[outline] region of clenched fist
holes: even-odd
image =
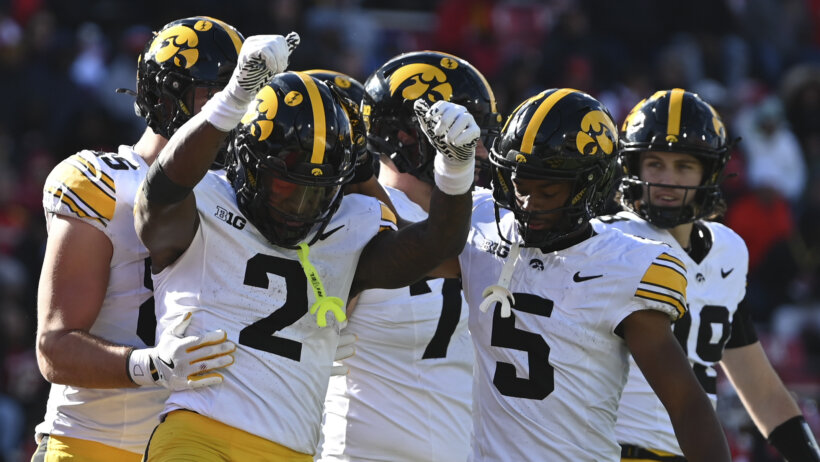
[[[439,101],[430,106],[424,99],[417,99],[414,104],[414,110],[418,119],[421,129],[437,151],[445,156],[449,162],[462,163],[470,161],[474,158],[476,145],[480,134],[480,130],[473,117],[463,106],[445,101]]]
[[[249,37],[243,44],[239,54],[237,65],[226,87],[209,101],[203,108],[206,120],[221,131],[228,132],[237,125],[246,111],[248,106],[259,91],[270,82],[274,75],[286,70],[291,52],[301,43],[298,34],[292,32],[285,37],[278,35],[259,35]]]

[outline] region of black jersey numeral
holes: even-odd
[[[307,282],[304,273],[298,261],[261,254],[257,254],[247,262],[244,280],[244,284],[249,286],[268,289],[269,285],[268,273],[284,277],[287,290],[285,303],[278,309],[268,316],[242,329],[239,336],[239,343],[252,348],[268,352],[297,361],[300,360],[302,346],[301,342],[272,335],[293,324],[301,318],[308,311]]]
[[[687,309],[686,313],[673,326],[674,334],[686,353],[689,354],[688,341],[690,334],[695,334],[695,352],[700,359],[711,363],[720,361],[726,343],[731,333],[728,307],[715,305],[704,305],[700,311],[697,332],[691,332],[692,322],[691,309]],[[707,373],[707,367],[701,364],[693,363],[693,369],[697,378],[706,392],[712,394],[716,394],[716,382],[715,377],[710,377]],[[718,326],[720,326],[720,336],[716,338]]]
[[[496,304],[494,309],[491,345],[497,347],[514,349],[527,352],[528,358],[529,378],[518,377],[515,365],[500,361],[496,362],[496,370],[492,381],[502,395],[528,399],[541,400],[547,397],[554,389],[554,369],[549,363],[550,347],[541,335],[515,328],[516,311],[547,317],[551,315],[554,304],[551,300],[530,294],[522,293],[513,293],[516,303],[512,306],[513,312],[508,318],[502,318],[500,314],[500,304]]]

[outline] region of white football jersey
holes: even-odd
[[[466,461],[469,453],[471,421],[473,350],[467,326],[467,308],[462,296],[460,280],[431,279],[397,290],[376,289],[363,291],[344,331],[358,336],[355,355],[343,361],[350,369],[348,375],[331,378],[325,405],[325,416],[320,460],[451,461]],[[385,187],[400,217],[410,221],[423,221],[428,214],[399,190]]]
[[[683,251],[676,239],[666,230],[655,227],[631,212],[621,212],[595,223],[596,229],[613,227],[627,233],[663,242],[680,252],[690,277],[687,293],[688,313],[673,325],[673,329],[689,358],[696,376],[714,405],[716,404],[716,372],[713,366],[721,359],[724,348],[732,332],[733,319],[739,303],[744,298],[748,263],[748,251],[742,239],[728,227],[715,222],[699,221],[713,244],[702,261],[695,261]],[[630,373],[621,400],[616,431],[619,442],[678,454],[682,454],[666,409],[653,391],[634,361],[630,357]]]
[[[223,371],[224,383],[214,386],[172,393],[164,410],[187,409],[303,453],[313,454],[318,443],[323,404],[341,327],[330,313],[327,327],[318,327],[316,317],[308,312],[316,298],[295,251],[271,245],[241,213],[236,203],[234,190],[222,173],[209,172],[195,189],[200,225],[190,246],[177,261],[154,276],[155,294],[162,327],[190,311],[193,315],[187,334],[199,334],[216,329],[225,329],[229,340],[236,342],[235,363]],[[309,260],[316,270],[327,294],[346,300],[361,251],[367,242],[383,227],[396,228],[394,215],[376,199],[358,195],[346,196],[319,240],[309,248]]]
[[[485,288],[497,284],[505,261],[514,255],[509,245],[499,237],[492,201],[477,197],[467,244],[460,258],[465,295],[470,309],[469,325],[476,350],[476,370],[474,386],[474,431],[472,461],[556,460],[618,461],[621,455],[614,431],[618,402],[628,371],[628,351],[624,340],[614,332],[622,320],[635,311],[649,309],[661,311],[676,319],[685,311],[686,271],[677,252],[667,247],[613,230],[598,234],[566,249],[545,254],[538,248],[522,248],[514,264],[509,290],[515,298],[510,318],[501,318],[499,304],[484,314],[479,309]],[[518,239],[513,213],[501,210],[501,233],[510,242]]]
[[[53,169],[44,185],[43,205],[48,225],[54,214],[80,219],[105,233],[113,247],[107,292],[98,316],[89,333],[115,343],[142,348],[153,346],[156,323],[149,272],[148,252],[136,235],[133,218],[134,197],[148,169],[143,159],[126,146],[120,146],[117,153],[82,151],[64,160]],[[45,418],[34,430],[40,434],[52,434],[93,441],[136,453],[142,453],[169,393],[162,387],[111,389],[92,389],[53,384],[50,391]]]

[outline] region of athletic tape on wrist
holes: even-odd
[[[153,376],[158,376],[149,353],[149,349],[132,349],[128,357],[127,366],[129,377],[134,383],[140,386],[155,386],[156,382]]]
[[[228,91],[223,90],[212,97],[203,107],[201,111],[208,122],[221,131],[225,132],[229,132],[235,128],[245,114],[247,110],[248,103],[238,102],[238,98],[232,97]]]
[[[473,158],[466,162],[462,163],[449,162],[445,160],[444,155],[437,153],[434,162],[434,177],[436,186],[444,193],[450,195],[460,195],[469,191],[473,183],[474,177],[475,159]]]

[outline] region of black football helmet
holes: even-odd
[[[387,156],[394,162],[399,171],[409,173],[426,182],[433,184],[433,162],[435,150],[424,135],[419,131],[412,105],[416,99],[425,98],[430,104],[442,100],[462,105],[472,114],[481,130],[482,141],[488,151],[498,134],[503,117],[497,112],[495,96],[484,76],[467,61],[452,55],[435,51],[421,51],[402,54],[391,59],[374,72],[365,83],[365,93],[362,105],[362,111],[367,131],[368,148],[374,153]],[[418,140],[408,146],[398,137],[401,130]]]
[[[585,227],[589,220],[601,212],[613,187],[617,163],[618,131],[605,105],[585,93],[570,88],[546,90],[524,101],[509,117],[489,156],[491,164],[491,181],[500,235],[500,208],[510,209],[514,214],[524,246],[546,248],[556,242],[574,235]],[[519,206],[515,197],[514,181],[518,179],[543,179],[572,182],[571,194],[564,206],[552,210],[526,211]],[[564,213],[559,223],[551,229],[535,230],[528,228],[528,221],[538,214]]]
[[[277,75],[259,92],[243,118],[229,147],[227,174],[235,190],[239,209],[271,243],[280,247],[295,248],[313,231],[317,231],[309,244],[313,244],[338,207],[342,198],[341,187],[350,180],[354,172],[349,119],[343,107],[331,90],[322,82],[302,72],[285,72]]]
[[[338,93],[350,120],[352,129],[353,151],[357,166],[369,162],[371,158],[367,151],[366,132],[360,112],[360,107],[365,90],[363,84],[357,80],[343,73],[335,71],[322,69],[312,69],[304,72],[326,83],[333,90]]]
[[[194,89],[198,87],[211,88],[213,92],[219,91],[227,84],[236,65],[244,37],[233,27],[215,18],[199,16],[174,21],[161,28],[147,44],[138,59],[137,90],[135,109],[138,116],[143,117],[154,132],[168,138],[183,124],[193,116]]]
[[[304,72],[326,83],[332,83],[348,98],[358,104],[362,101],[365,91],[363,84],[349,75],[337,71],[322,69],[312,69]]]
[[[627,116],[622,127],[620,151],[625,174],[620,187],[622,205],[652,223],[663,228],[669,228],[714,214],[722,199],[719,185],[723,180],[723,171],[730,156],[730,145],[723,122],[712,106],[705,102],[696,94],[680,89],[657,91],[653,96],[638,103]],[[699,159],[703,166],[704,174],[700,185],[696,187],[654,184],[642,181],[640,177],[641,152],[662,151],[690,154]],[[686,194],[694,194],[694,200],[682,207],[666,207],[654,206],[643,196],[653,187],[675,188],[684,189]]]

